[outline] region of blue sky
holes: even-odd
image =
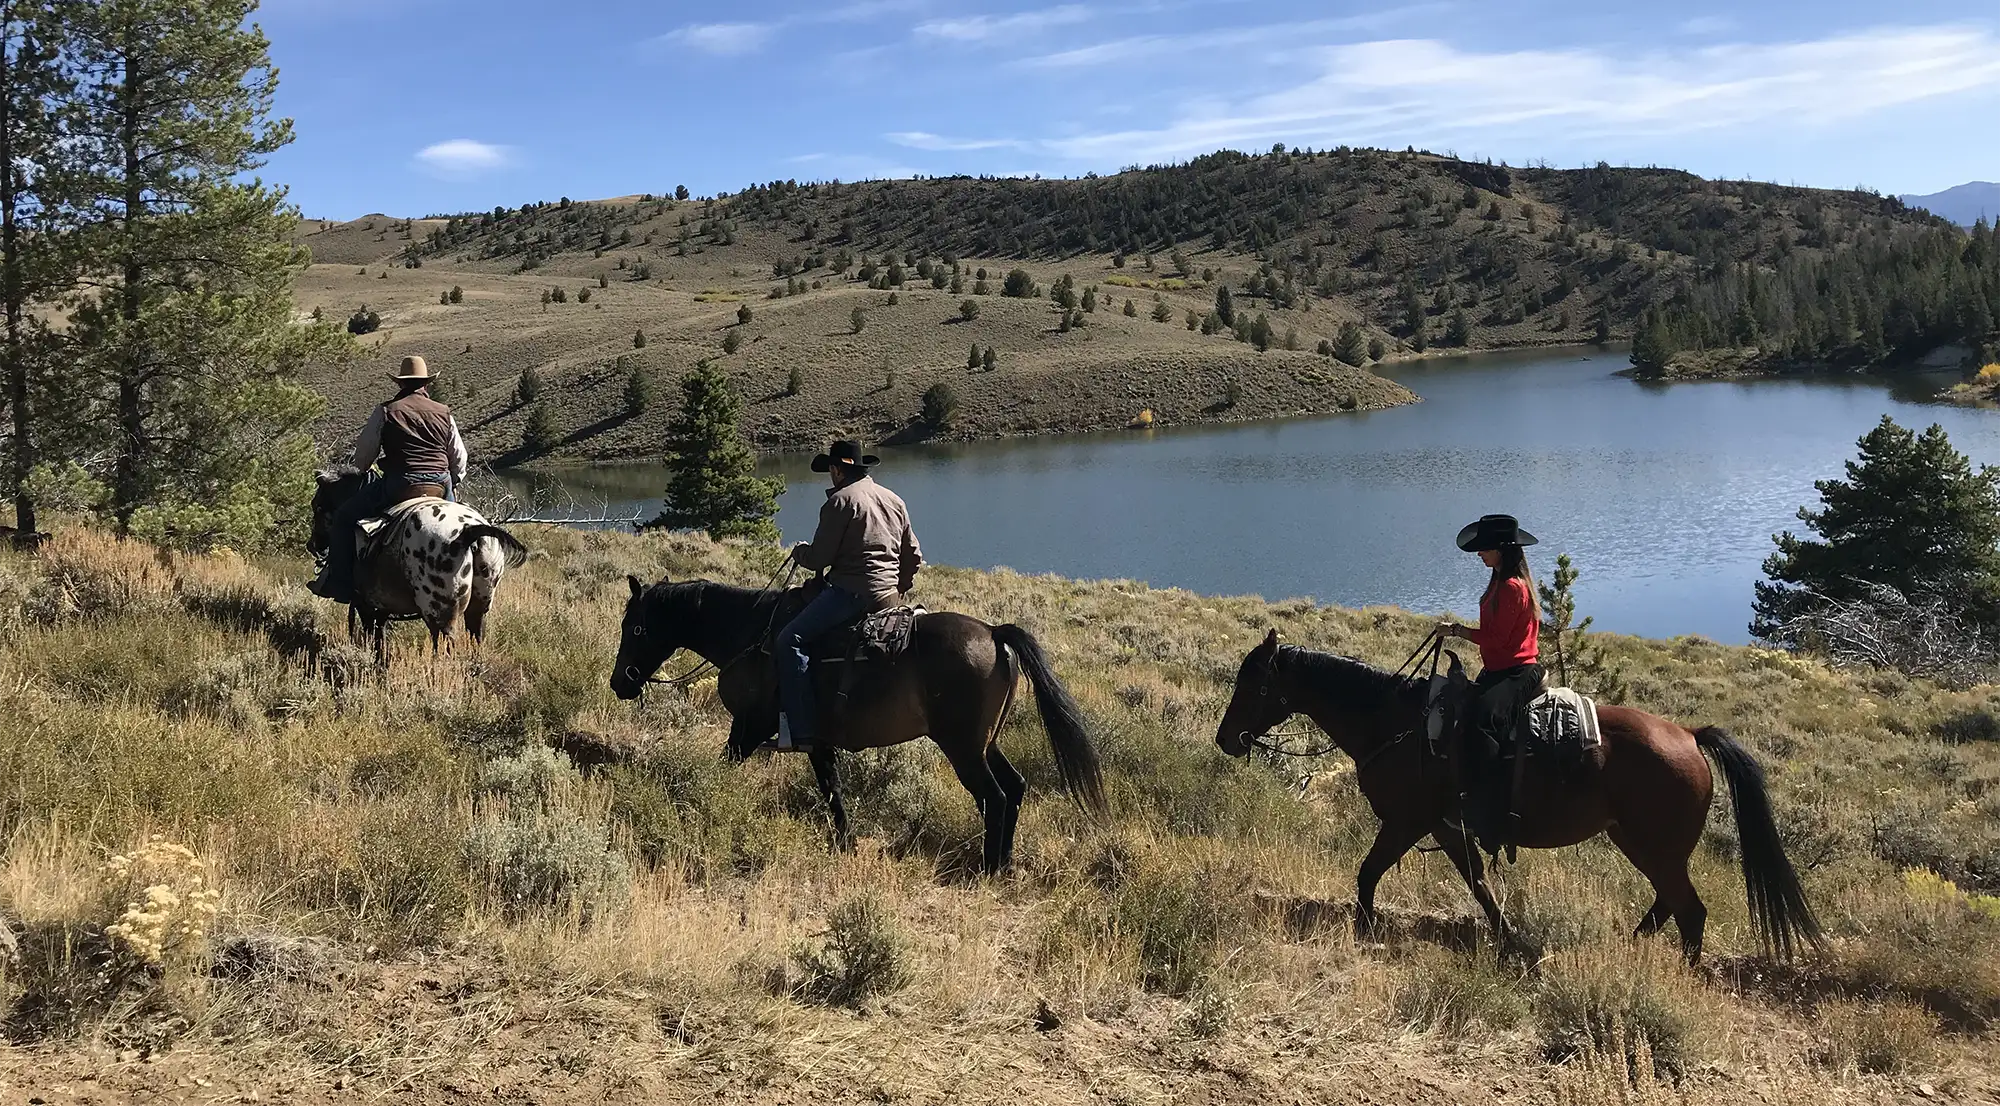
[[[278,109],[296,120],[298,139],[264,170],[311,216],[410,215],[690,187],[697,195],[777,178],[845,180],[959,172],[1072,176],[1235,148],[1413,145],[1518,164],[1666,164],[1713,176],[1921,193],[2000,173],[2000,7],[1981,2],[1664,4],[1592,0],[1448,0],[1420,3],[1310,3],[1297,0],[822,0],[743,0],[736,5],[626,0],[267,0],[259,15],[281,73]]]

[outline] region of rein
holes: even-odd
[[[775,623],[779,604],[773,601],[766,626],[761,634],[743,649],[719,665],[705,658],[689,671],[673,677],[648,676],[641,682],[646,685],[665,685],[684,691],[695,682],[709,674],[719,674],[762,647]],[[782,592],[790,587],[792,577],[799,565],[789,556],[759,592],[759,596]]]
[[[1342,747],[1330,737],[1319,748],[1299,750],[1287,748],[1276,742],[1307,735],[1319,727],[1310,724],[1296,729],[1259,735],[1246,735],[1248,744],[1265,752],[1281,756],[1303,758],[1323,756],[1342,751]],[[1416,649],[1394,673],[1395,677],[1415,680],[1424,667],[1423,657],[1427,654],[1430,676],[1435,676],[1445,642],[1440,628],[1433,628]],[[1395,733],[1367,754],[1356,759],[1356,774],[1360,773],[1383,755],[1422,728],[1421,724]],[[1269,695],[1268,683],[1260,692],[1260,698]],[[1286,697],[1281,695],[1279,701],[1281,706],[1290,706]],[[1426,724],[1432,707],[1427,703],[1425,713]]]

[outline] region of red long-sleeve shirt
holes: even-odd
[[[1538,619],[1534,616],[1527,583],[1518,577],[1510,577],[1480,599],[1480,626],[1466,629],[1466,637],[1479,646],[1483,668],[1487,670],[1499,670],[1538,661]]]

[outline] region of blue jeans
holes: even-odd
[[[795,744],[808,745],[814,740],[817,719],[815,697],[809,671],[809,642],[857,619],[870,608],[869,602],[836,586],[828,586],[780,631],[774,646],[781,707],[789,723],[789,730]]]
[[[338,602],[353,602],[356,549],[355,530],[361,520],[380,513],[399,498],[410,484],[440,484],[446,488],[446,499],[456,501],[449,476],[441,473],[370,475],[353,497],[334,512],[326,563],[321,576],[326,596]]]

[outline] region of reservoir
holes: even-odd
[[[1841,476],[1859,438],[1885,414],[1914,429],[1939,422],[1974,463],[2000,463],[2000,413],[1924,402],[1955,377],[1926,375],[1643,384],[1615,374],[1628,365],[1624,352],[1573,349],[1432,361],[1384,370],[1423,398],[1421,403],[1384,411],[1278,421],[882,449],[878,477],[906,499],[928,561],[1084,578],[1127,578],[1204,593],[1300,597],[1347,606],[1389,604],[1421,612],[1473,615],[1486,570],[1452,544],[1458,528],[1485,512],[1512,512],[1541,540],[1529,553],[1539,580],[1567,552],[1579,571],[1578,607],[1599,629],[1658,637],[1697,633],[1722,642],[1746,642],[1753,584],[1779,530],[1803,531],[1795,511],[1816,499],[1813,481]],[[518,491],[548,487],[617,516],[657,511],[663,474],[658,465],[617,465],[507,475]],[[809,472],[809,456],[779,456],[760,466],[788,481],[778,520],[788,543],[810,538],[826,477]]]

